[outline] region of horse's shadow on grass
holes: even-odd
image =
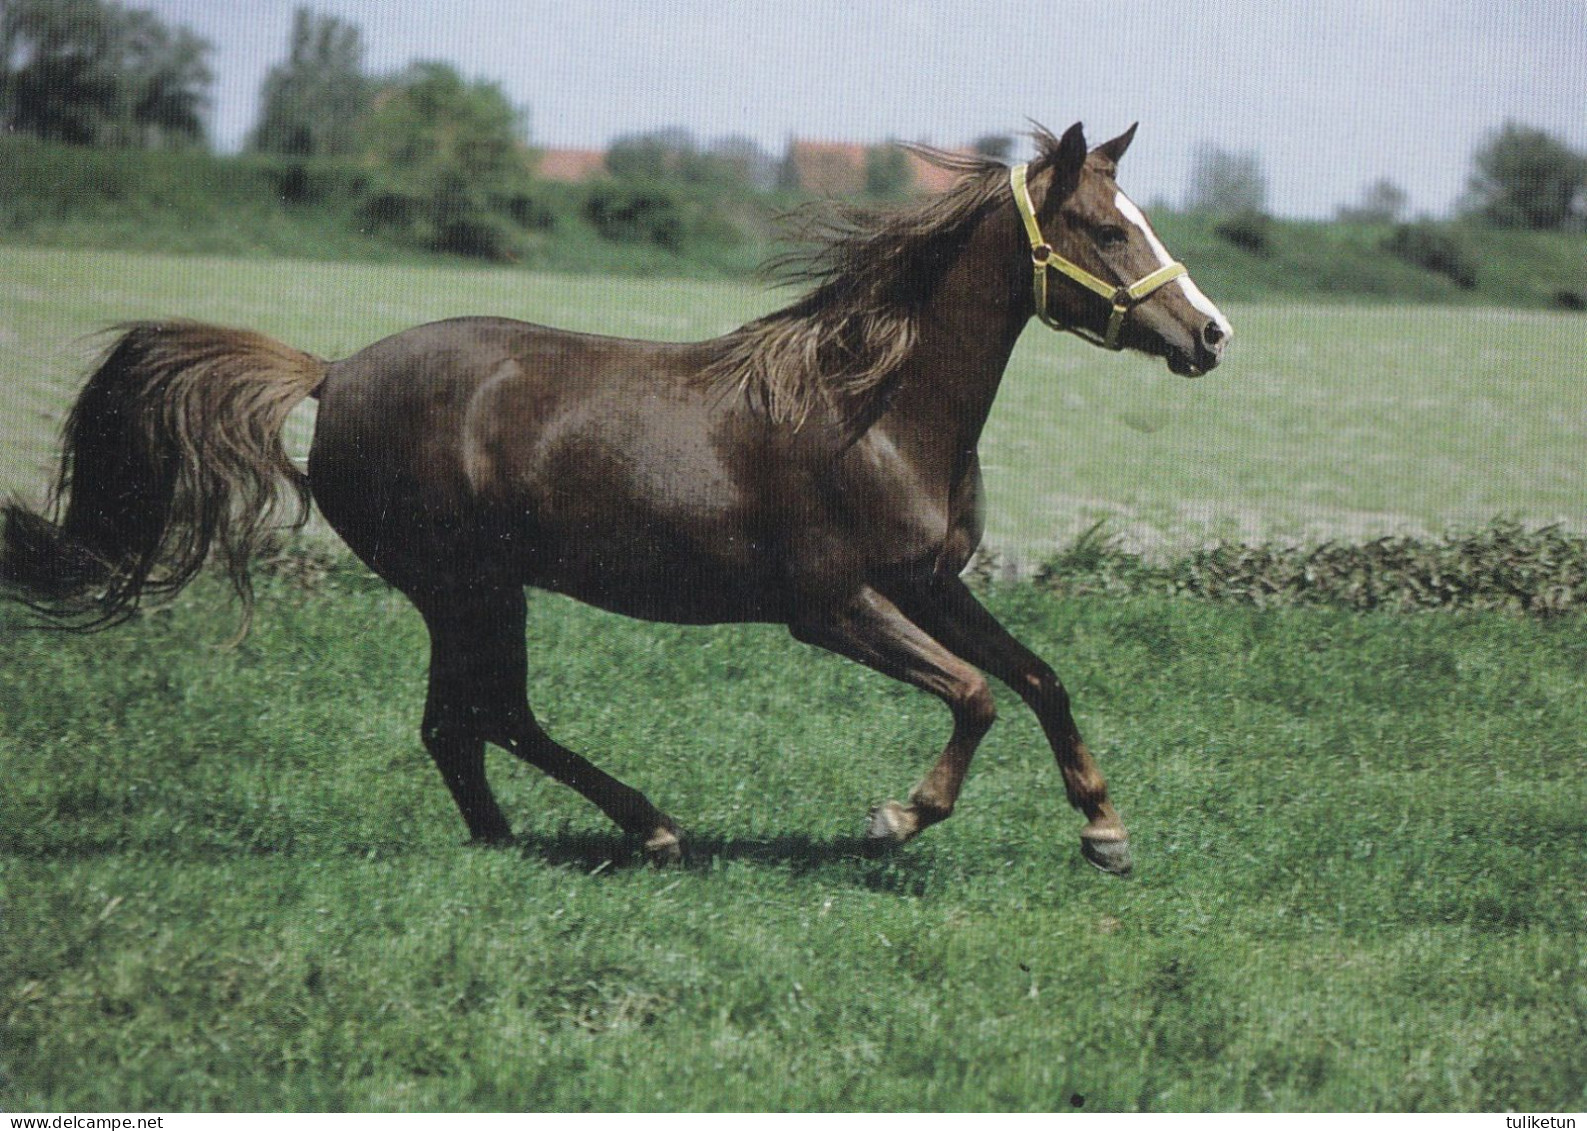
[[[690,836],[680,861],[657,866],[636,842],[617,833],[564,830],[553,832],[526,832],[499,844],[477,846],[480,850],[513,852],[523,859],[598,877],[652,870],[682,875],[706,875],[727,865],[742,864],[779,870],[793,877],[820,875],[833,881],[885,892],[921,895],[933,870],[931,851],[923,846],[889,850],[859,836],[817,838],[802,833],[759,837]],[[161,851],[176,859],[207,861],[324,851],[326,846],[273,843],[204,843],[173,836],[157,845]],[[113,857],[129,850],[123,842],[80,839],[35,845],[0,832],[0,854],[21,859]],[[413,845],[399,840],[356,838],[340,842],[335,852],[360,857],[376,854],[397,859],[413,851]]]

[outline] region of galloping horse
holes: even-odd
[[[295,491],[301,524],[310,498],[361,560],[411,600],[426,622],[432,647],[422,736],[474,839],[502,840],[511,832],[484,775],[484,744],[497,744],[581,793],[662,861],[680,854],[679,827],[645,797],[549,737],[526,703],[526,586],[542,587],[627,616],[685,623],[764,622],[939,696],[953,716],[947,747],[904,802],[888,801],[870,812],[868,837],[902,843],[951,813],[976,748],[995,718],[984,671],[1011,686],[1040,719],[1073,806],[1083,815],[1082,854],[1100,869],[1122,875],[1132,867],[1126,832],[1053,669],[1007,633],[959,578],[984,531],[977,442],[1015,344],[1031,315],[1102,345],[1162,357],[1173,372],[1193,377],[1214,368],[1231,332],[1228,321],[1170,257],[1114,176],[1135,129],[1090,151],[1078,123],[1060,138],[1037,127],[1037,159],[1021,167],[929,150],[960,177],[946,193],[888,211],[841,211],[812,250],[787,257],[784,270],[809,286],[799,301],[714,340],[679,345],[585,335],[499,318],[458,318],[407,330],[331,363],[250,332],[179,322],[125,326],[71,410],[50,510],[6,507],[0,576],[22,600],[70,627],[99,628],[127,618],[144,598],[181,589],[216,552],[248,609],[248,562],[276,524],[277,505]],[[289,460],[279,435],[288,412],[311,395],[321,401],[306,477]]]

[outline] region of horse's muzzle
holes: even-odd
[[[1169,347],[1166,358],[1170,371],[1178,375],[1192,378],[1202,376],[1217,366],[1232,334],[1216,321],[1208,321],[1202,328],[1192,348]]]

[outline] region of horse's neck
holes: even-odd
[[[1030,315],[1027,275],[1019,244],[1008,239],[1002,217],[994,216],[983,223],[922,314],[911,374],[902,383],[881,423],[897,443],[901,439],[924,464],[955,476],[974,452],[1016,342]]]

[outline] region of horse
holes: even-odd
[[[883,208],[837,207],[818,228],[819,238],[780,257],[782,275],[806,285],[797,301],[711,341],[665,343],[583,334],[498,317],[464,317],[409,328],[334,363],[249,331],[179,321],[124,324],[68,413],[57,480],[45,507],[5,506],[0,574],[10,593],[65,628],[99,629],[128,619],[145,599],[175,594],[213,557],[226,569],[246,619],[252,609],[249,561],[283,525],[303,524],[311,501],[359,559],[413,602],[427,627],[431,651],[421,736],[474,841],[505,842],[512,831],[485,778],[484,748],[493,743],[582,794],[658,862],[680,858],[681,828],[644,795],[560,744],[541,727],[527,699],[526,586],[553,591],[625,616],[675,623],[765,623],[939,697],[952,717],[946,747],[905,799],[871,809],[864,837],[881,848],[904,843],[952,813],[973,756],[996,715],[987,675],[1006,683],[1036,715],[1060,770],[1068,802],[1083,816],[1082,857],[1109,874],[1132,870],[1128,835],[1054,669],[1009,634],[961,579],[985,525],[977,443],[1012,351],[1031,317],[1109,349],[1141,351],[1187,377],[1211,371],[1232,336],[1229,322],[1167,251],[1115,178],[1136,127],[1091,150],[1078,123],[1059,136],[1035,126],[1036,157],[1025,166],[920,147],[921,154],[958,174],[941,194]],[[311,396],[320,402],[306,474],[287,455],[280,435],[289,411]]]

